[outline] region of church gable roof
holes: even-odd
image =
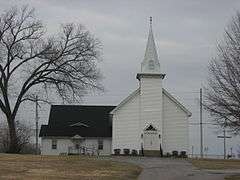
[[[128,96],[118,104],[119,105],[115,107],[110,113],[111,114],[113,114],[118,110],[124,105],[140,93],[140,88],[137,89]]]
[[[53,136],[64,136],[73,137],[76,135],[83,137],[112,137],[112,129],[109,114],[109,112],[113,110],[116,106],[93,106],[71,105],[52,105],[50,112],[48,125],[42,125],[40,132],[40,137]]]
[[[175,98],[168,92],[166,92],[168,91],[163,88],[163,94],[165,95],[171,100],[180,108],[190,117],[192,114],[188,109],[184,106]]]
[[[136,90],[128,96],[122,101],[119,104],[119,105],[114,108],[110,113],[111,114],[113,114],[129,101],[133,98],[137,96],[137,94],[138,96],[140,92],[140,88],[139,88]],[[175,98],[163,88],[163,94],[165,95],[171,100],[180,108],[190,117],[193,114],[183,105]]]

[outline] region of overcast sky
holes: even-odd
[[[83,24],[91,32],[103,43],[103,60],[99,65],[104,76],[103,83],[106,90],[105,94],[101,96],[92,94],[91,96],[85,98],[84,104],[107,104],[116,105],[126,96],[132,91],[136,89],[138,85],[136,78],[136,74],[140,69],[140,64],[143,59],[147,39],[149,24],[149,16],[153,16],[153,29],[160,62],[162,71],[167,76],[164,80],[164,87],[188,107],[193,114],[190,122],[199,122],[198,90],[204,86],[207,78],[207,67],[208,63],[215,54],[215,48],[217,43],[222,37],[224,30],[231,18],[240,8],[240,0],[170,0],[166,1],[162,0],[130,0],[113,1],[95,0],[0,0],[0,11],[7,9],[14,5],[28,4],[32,7],[36,8],[36,13],[46,26],[49,33],[53,33],[57,32],[61,23],[74,22]],[[222,140],[217,139],[215,129],[211,126],[206,125],[204,129],[205,135],[205,146],[209,148],[209,153],[222,153]],[[190,125],[190,143],[198,152],[199,142],[199,127]],[[45,123],[47,122],[49,107],[47,107],[42,111],[41,122]],[[240,144],[239,137],[229,141],[228,148],[232,146],[236,149],[236,144]],[[27,115],[26,110],[21,112],[20,118],[24,118],[28,116],[29,120],[34,117],[31,111]],[[203,120],[207,122],[211,120],[205,113]],[[213,146],[213,141],[216,146]]]

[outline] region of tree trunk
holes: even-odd
[[[6,118],[8,119],[8,124],[9,134],[10,140],[9,147],[7,153],[19,153],[18,141],[17,139],[16,128],[14,118],[10,117]]]

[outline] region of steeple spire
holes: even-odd
[[[154,40],[153,32],[152,27],[152,17],[150,17],[150,25],[148,39],[146,48],[145,53],[144,59],[141,65],[141,72],[144,73],[160,73],[160,64],[158,58],[158,56]]]

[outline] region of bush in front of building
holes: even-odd
[[[130,153],[130,149],[123,149],[124,155],[129,155]]]
[[[166,157],[171,157],[171,153],[167,152],[165,156]]]
[[[173,152],[172,150],[172,156],[174,157],[178,157],[178,151],[174,150]]]
[[[180,153],[180,157],[183,158],[187,158],[187,156],[186,151],[181,151]]]
[[[114,149],[114,155],[120,155],[121,151],[121,149]]]
[[[136,156],[138,155],[138,151],[134,149],[132,149],[131,155]]]

